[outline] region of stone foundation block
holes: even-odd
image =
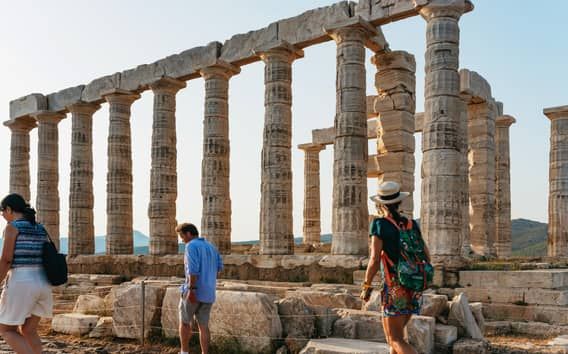
[[[553,289],[558,289],[568,287],[568,269],[546,269],[542,270],[512,271],[463,271],[459,272],[460,284],[463,287],[486,288],[494,289],[513,288],[530,288]]]
[[[76,313],[60,314],[54,316],[52,320],[51,326],[53,331],[60,333],[68,334],[76,336],[81,336],[86,334],[90,332],[96,325],[100,316],[94,315],[88,315]]]
[[[298,298],[286,298],[277,302],[278,311],[282,325],[284,340],[291,353],[298,353],[307,343],[310,338],[314,337],[316,329],[316,318],[313,311],[306,305],[302,299]]]
[[[449,311],[449,307],[447,298],[445,295],[429,294],[422,294],[422,305],[420,311],[420,315],[426,316],[437,317],[447,313]]]
[[[383,343],[370,342],[366,341],[340,338],[329,338],[327,339],[313,339],[309,341],[307,345],[299,354],[351,354],[355,353],[360,354],[390,354],[390,349],[388,345]]]
[[[406,327],[406,333],[409,343],[421,354],[434,354],[435,326],[436,328],[435,318],[426,316],[412,316],[409,321]]]
[[[434,340],[434,344],[442,346],[450,346],[457,340],[458,336],[458,332],[457,327],[453,326],[440,324],[435,324]]]
[[[485,322],[485,324],[484,335],[489,336],[497,336],[510,334],[512,330],[511,322],[505,321],[487,321],[489,322]]]
[[[102,316],[108,316],[112,314],[107,311],[105,306],[105,302],[103,298],[95,295],[79,295],[73,309],[73,313],[92,314]]]
[[[111,337],[114,335],[113,328],[113,321],[112,317],[100,317],[94,329],[89,333],[89,337],[92,338],[98,338]]]
[[[517,321],[521,321],[542,322],[555,325],[568,325],[568,307],[541,306],[531,305],[524,306],[520,305],[504,304],[483,304],[483,315],[488,319],[502,321],[502,320]]]
[[[382,325],[382,315],[376,312],[365,311],[349,309],[339,309],[337,313],[339,318],[333,325],[333,337],[340,337],[352,339],[357,339],[382,342],[385,341],[385,336]]]
[[[179,287],[168,287],[165,292],[164,298],[162,303],[161,314],[161,322],[162,332],[165,338],[177,338],[179,335],[179,304],[181,296],[181,292]]]
[[[489,354],[489,347],[488,343],[484,340],[466,339],[460,339],[454,344],[453,349],[453,354]]]

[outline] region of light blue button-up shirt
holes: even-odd
[[[187,292],[190,281],[190,276],[193,275],[197,276],[197,283],[190,286],[196,287],[195,293],[198,301],[206,303],[213,303],[215,300],[215,295],[217,275],[223,268],[222,258],[216,248],[204,238],[200,237],[192,240],[185,245],[184,261],[186,280],[181,289],[184,294]]]

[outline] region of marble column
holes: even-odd
[[[151,157],[150,198],[148,210],[149,224],[149,254],[155,255],[178,254],[178,238],[175,230],[176,224],[177,175],[176,124],[176,95],[178,91],[186,86],[185,82],[165,77],[149,85],[154,94]]]
[[[68,107],[72,121],[71,146],[70,181],[69,204],[69,222],[68,255],[95,254],[94,214],[93,173],[93,153],[92,146],[93,142],[92,127],[93,114],[101,107],[97,104],[85,103],[77,103]]]
[[[568,106],[562,106],[544,109],[544,114],[551,120],[550,146],[549,173],[548,228],[548,256],[555,257],[568,257]]]
[[[401,190],[412,193],[410,197],[405,199],[401,204],[400,211],[408,217],[413,218],[413,203],[415,160],[414,154],[415,150],[415,121],[414,116],[415,112],[416,66],[414,56],[406,52],[399,51],[380,53],[371,58],[372,63],[378,68],[375,77],[375,84],[378,94],[375,103],[375,111],[379,112],[379,116],[377,128],[377,161],[379,168],[378,184],[384,181],[395,181],[401,186]]]
[[[130,124],[131,104],[141,96],[132,92],[116,89],[103,93],[104,98],[109,104],[108,166],[107,177],[107,221],[106,254],[133,254],[132,175],[131,128]]]
[[[230,153],[228,103],[229,93],[229,79],[240,72],[240,68],[225,62],[220,61],[215,64],[200,71],[205,83],[205,92],[203,152],[201,190],[203,205],[201,223],[201,233],[211,242],[215,245],[221,254],[231,254],[231,216],[230,179]]]
[[[319,152],[325,149],[325,145],[313,144],[304,144],[297,146],[305,152],[304,167],[304,195],[303,218],[303,243],[308,244],[321,243],[321,226],[320,203],[320,171]]]
[[[292,63],[295,59],[303,57],[303,52],[284,41],[278,41],[263,48],[259,48],[255,51],[265,63],[265,114],[261,169],[260,235],[260,254],[272,255],[285,254],[293,254],[294,250],[293,228],[291,151],[292,119],[291,107],[292,103]]]
[[[496,170],[495,193],[495,241],[494,245],[497,257],[510,257],[512,249],[511,228],[511,206],[510,183],[510,138],[509,134],[510,126],[516,121],[512,116],[506,115],[497,117],[496,122],[495,144],[496,148]]]
[[[15,120],[10,120],[3,123],[11,130],[10,157],[10,166],[9,189],[9,193],[19,193],[26,201],[30,202],[30,135],[30,131],[37,126],[35,119],[28,117],[23,117]]]
[[[427,22],[427,48],[425,62],[425,106],[422,143],[423,158],[422,167],[422,191],[421,222],[422,232],[435,262],[442,262],[451,269],[462,265],[462,244],[464,237],[464,215],[466,211],[468,187],[466,169],[462,167],[465,161],[467,118],[465,104],[460,97],[460,78],[458,73],[459,61],[459,28],[458,21],[463,13],[472,9],[471,2],[462,0],[434,0],[420,10],[420,14]]]
[[[60,205],[58,187],[59,178],[58,167],[58,157],[59,153],[58,146],[58,123],[65,118],[65,114],[61,113],[46,111],[41,111],[32,115],[38,121],[38,160],[37,183],[37,194],[36,198],[37,220],[44,225],[55,245],[59,250],[60,226],[60,220],[59,211]]]
[[[468,155],[469,163],[469,210],[470,242],[472,250],[475,254],[487,257],[492,257],[496,255],[494,247],[495,235],[495,182],[496,178],[495,165],[495,123],[497,112],[494,100],[480,103],[468,105],[468,139],[469,151]]]
[[[356,16],[355,18],[326,29],[327,33],[334,39],[337,45],[336,114],[334,122],[335,133],[334,146],[332,219],[332,240],[331,253],[337,255],[364,255],[368,253],[368,230],[369,216],[367,204],[368,197],[367,186],[367,173],[368,155],[366,97],[365,43],[369,37],[376,35],[376,29]]]

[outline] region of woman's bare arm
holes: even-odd
[[[4,230],[3,245],[2,253],[0,257],[0,282],[4,281],[5,278],[12,264],[14,254],[15,244],[18,233],[17,229],[13,225],[8,224]]]
[[[371,252],[365,276],[365,284],[371,285],[372,280],[379,270],[380,268],[381,257],[381,253],[383,248],[383,241],[378,237],[372,236],[371,247]]]

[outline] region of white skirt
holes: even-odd
[[[53,304],[51,285],[47,282],[43,267],[22,267],[20,268],[12,268],[8,273],[0,298],[0,324],[9,325],[23,325],[26,319],[34,315],[40,317],[52,318]]]

